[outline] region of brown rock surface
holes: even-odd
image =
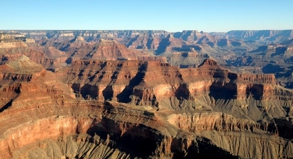
[[[288,158],[293,157],[292,150],[292,135],[284,132],[292,129],[292,90],[286,89],[278,85],[274,75],[237,74],[221,67],[213,59],[206,59],[199,67],[181,69],[166,63],[155,61],[139,61],[135,60],[123,61],[83,60],[75,60],[71,65],[60,69],[54,73],[46,71],[42,66],[31,61],[26,56],[22,56],[16,60],[0,65],[0,95],[1,99],[0,116],[0,158],[135,158],[254,158],[259,159]]]
[[[107,59],[111,60],[120,59],[126,59],[130,60],[140,56],[144,56],[143,54],[138,52],[139,51],[127,49],[127,47],[123,45],[118,43],[119,42],[106,40],[101,39],[98,43],[94,45],[94,49],[85,56],[90,58],[97,59]],[[147,54],[144,55],[147,56]]]
[[[40,64],[47,69],[51,69],[53,70],[57,68],[59,68],[65,65],[66,65],[66,60],[68,59],[68,55],[61,51],[53,47],[46,47],[40,46],[27,38],[25,38],[24,41],[16,39],[8,40],[3,40],[0,45],[0,57],[1,55],[0,63],[3,64],[7,63],[7,62],[15,60],[24,55],[28,57],[33,61],[36,63]],[[13,37],[8,36],[12,39]]]
[[[292,35],[292,30],[280,30],[236,31],[232,31],[225,33],[221,33],[213,32],[209,33],[201,31],[191,30],[185,30],[181,32],[168,32],[160,30],[74,30],[59,31],[57,30],[49,30],[47,31],[18,31],[23,35],[35,39],[36,43],[47,48],[52,47],[67,54],[68,60],[63,56],[56,61],[52,61],[51,56],[46,54],[51,60],[42,66],[51,70],[56,70],[53,68],[58,68],[73,61],[72,58],[77,58],[84,57],[88,58],[97,53],[94,48],[97,42],[102,39],[109,40],[114,40],[123,45],[127,46],[129,56],[134,51],[138,51],[140,56],[143,53],[154,55],[166,56],[168,62],[173,64],[170,57],[173,53],[177,54],[178,52],[183,53],[188,52],[193,48],[200,54],[208,54],[208,56],[217,60],[220,65],[228,67],[235,72],[274,73],[282,85],[291,88],[292,86],[290,77],[292,64],[292,50],[291,46],[284,45],[291,45]],[[259,47],[269,44],[277,47],[274,49],[268,49],[250,54]],[[176,65],[181,66],[183,68],[187,67],[186,62],[189,61],[185,59],[176,61]],[[274,69],[270,69],[270,65],[274,65]],[[111,59],[111,57],[102,57],[105,59]],[[26,44],[31,45],[27,42],[29,38],[26,38]],[[124,59],[131,59],[128,57],[121,57]],[[97,57],[101,58],[100,53]],[[117,56],[121,56],[116,52]],[[53,54],[58,52],[52,52]],[[113,49],[108,49],[114,51]]]
[[[87,42],[80,36],[79,36],[74,39],[68,42],[65,42],[55,43],[49,40],[42,42],[46,49],[47,48],[48,48],[45,53],[48,52],[47,54],[49,57],[56,58],[53,53],[60,56],[57,51],[53,50],[53,48],[58,48],[60,53],[61,51],[66,53],[70,60],[66,60],[69,61],[74,61],[74,59],[87,59],[110,60],[152,60],[165,61],[165,57],[156,57],[152,56],[147,52],[149,51],[130,49],[132,48],[127,48],[125,45],[121,44],[114,40],[108,40],[100,39],[99,41],[95,42]]]

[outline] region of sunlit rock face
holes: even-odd
[[[270,158],[268,159],[293,157],[291,140],[293,136],[289,133],[292,128],[292,91],[279,86],[274,76],[270,75],[237,74],[219,66],[216,61],[209,59],[205,60],[197,67],[181,69],[164,62],[144,60],[112,61],[94,60],[76,60],[69,66],[61,68],[55,72],[46,71],[41,64],[37,64],[28,57],[23,55],[0,66],[0,150],[1,158],[145,158]],[[76,40],[84,40],[80,38]]]

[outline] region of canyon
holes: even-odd
[[[0,34],[0,118],[0,159],[15,158],[73,159],[100,158],[223,158],[259,159],[293,158],[292,132],[293,128],[293,91],[291,87],[291,51],[293,35],[292,30],[278,31],[233,31],[225,33],[208,33],[196,31],[185,31],[172,33],[165,31],[121,31],[16,31],[8,31]]]

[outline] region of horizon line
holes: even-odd
[[[194,29],[184,29],[180,31],[171,31],[159,29],[0,29],[0,31],[161,31],[173,33],[179,32],[190,31],[202,32],[209,33],[225,33],[233,31],[293,31],[293,29],[239,29],[224,31],[201,31]]]

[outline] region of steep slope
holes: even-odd
[[[150,33],[145,33],[143,34],[138,34],[136,37],[132,38],[128,41],[127,41],[126,45],[128,48],[137,49],[145,49],[156,50],[158,48],[160,40],[161,40],[160,37],[154,35]]]
[[[6,39],[0,39],[1,43],[0,50],[0,58],[1,56],[0,63],[2,64],[15,60],[23,55],[27,56],[28,57],[33,61],[39,64],[40,64],[47,69],[51,69],[54,70],[54,69],[65,65],[65,62],[67,58],[65,53],[52,47],[43,47],[35,43],[33,40],[23,37],[20,38],[11,36],[11,34],[5,34],[11,39],[4,38]]]
[[[38,158],[42,156],[46,158],[102,158],[106,157],[119,158],[191,158],[196,157],[205,158],[265,158],[292,157],[292,135],[285,132],[293,126],[286,120],[291,118],[292,91],[278,86],[273,75],[254,75],[246,74],[238,75],[220,67],[215,61],[207,59],[197,68],[180,69],[169,64],[152,61],[101,61],[89,60],[75,61],[70,67],[59,70],[56,74],[67,84],[63,84],[49,72],[42,70],[37,70],[27,73],[32,78],[7,78],[12,76],[3,76],[1,90],[7,95],[11,94],[8,106],[3,107],[0,117],[1,124],[0,131],[0,151],[3,158]],[[21,68],[38,67],[25,57],[7,65],[2,65],[3,74],[13,74],[15,69]],[[77,100],[72,97],[68,85],[73,89]],[[210,151],[217,152],[211,155]]]
[[[205,59],[209,58],[209,55],[207,54],[198,53],[194,50],[193,50],[189,52],[174,52],[171,54],[165,56],[167,56],[167,60],[171,65],[178,66],[181,68],[194,67],[196,67],[202,63]]]
[[[112,59],[110,60],[119,59],[135,59],[136,57],[143,56],[149,56],[146,54],[140,53],[139,51],[128,49],[124,45],[117,43],[119,42],[114,41],[100,40],[95,46],[94,44],[94,49],[87,54],[86,57],[96,59]]]
[[[209,54],[209,56],[215,59],[223,65],[230,65],[229,61],[234,61],[232,60],[243,56],[247,56],[247,53],[257,49],[258,47],[269,44],[277,44],[287,42],[288,43],[292,38],[292,30],[258,30],[230,31],[226,33],[214,33],[216,32],[209,33],[201,31],[191,30],[185,30],[181,32],[168,32],[161,30],[94,30],[88,31],[84,30],[73,30],[61,31],[55,30],[57,31],[18,31],[22,34],[35,39],[37,43],[47,47],[54,47],[59,50],[65,52],[70,56],[79,57],[85,57],[89,53],[95,54],[91,51],[95,51],[94,46],[100,39],[110,40],[114,40],[130,49],[137,49],[140,53],[144,52],[145,53],[163,56],[167,56],[171,53],[176,52],[185,52],[190,50],[190,48],[194,48],[198,53]],[[238,68],[234,70],[244,70],[249,72],[253,71],[251,67],[244,67],[240,69],[238,64],[232,65]],[[286,56],[290,56],[292,51],[288,51]],[[74,61],[70,58],[66,62]],[[256,68],[257,70],[261,70],[261,68]],[[259,61],[254,62],[259,64]],[[238,62],[236,61],[231,64]],[[278,56],[274,54],[273,56]]]
[[[195,156],[202,157],[235,158],[232,154],[218,147],[205,138],[194,134],[183,132],[171,122],[167,122],[164,112],[157,112],[153,107],[138,107],[115,102],[103,102],[79,100],[71,97],[71,93],[68,87],[53,76],[53,73],[46,71],[24,56],[6,65],[1,65],[1,72],[4,74],[11,74],[17,73],[17,78],[10,78],[4,75],[5,78],[1,79],[1,92],[4,94],[17,94],[9,101],[9,107],[5,107],[0,113],[0,146],[1,158],[77,158],[143,158],[147,157],[156,158],[178,158]],[[204,147],[210,147],[213,151],[217,152],[217,156],[208,153]],[[26,73],[24,69],[39,68]],[[131,65],[131,61],[125,61],[125,66]],[[27,75],[31,78],[22,78]],[[109,66],[116,64],[110,62]],[[10,87],[15,85],[18,87]]]
[[[88,59],[111,60],[132,60],[137,59],[141,60],[143,59],[152,60],[156,60],[156,59],[164,61],[164,59],[165,58],[149,56],[148,51],[131,49],[126,47],[125,45],[121,44],[114,40],[108,40],[100,39],[99,41],[95,42],[87,42],[81,37],[79,36],[74,39],[70,41],[66,42],[67,41],[64,42],[52,43],[52,41],[46,41],[42,44],[47,48],[51,48],[54,47],[65,52],[69,58],[66,63],[70,63],[76,59]]]
[[[262,50],[237,54],[233,51],[223,54],[217,50],[234,49],[240,49],[247,46],[247,42],[243,41],[240,46],[232,46],[233,39],[223,34],[218,34],[212,37],[199,32],[183,32],[185,34],[153,32],[154,36],[138,36],[138,32],[127,31],[123,32],[111,31],[96,32],[76,31],[77,32],[64,31],[60,37],[60,32],[51,32],[45,35],[54,39],[38,49],[47,48],[46,56],[57,58],[61,57],[72,48],[72,61],[71,65],[61,68],[55,72],[48,72],[40,65],[32,61],[39,58],[38,54],[31,54],[32,60],[20,53],[24,50],[31,50],[34,45],[25,43],[27,46],[4,48],[3,61],[0,67],[0,158],[134,158],[259,158],[293,158],[292,141],[292,100],[293,91],[280,86],[278,81],[273,74],[235,73],[222,67],[214,60],[199,56],[204,55],[201,50],[214,50],[221,58],[225,59],[233,53],[236,60],[235,64],[240,63],[257,66],[264,65],[264,71],[281,69],[275,66],[284,63],[290,65],[290,58],[282,62],[286,51],[274,56],[280,45],[272,45],[271,53],[269,47]],[[142,50],[132,50],[112,40],[98,40],[102,37],[108,39],[118,39],[125,42],[137,37],[128,47],[144,46],[148,38],[164,39],[167,45],[162,45],[164,51],[170,52],[169,56],[190,63],[196,62],[195,66],[184,68],[180,68],[158,60],[152,62],[152,56],[136,56]],[[257,61],[256,56],[269,59],[265,61]],[[218,43],[221,39],[225,45],[219,47]],[[116,60],[100,60],[106,57]],[[210,46],[207,42],[213,42],[215,46]],[[197,43],[203,36],[203,43]],[[274,33],[270,37],[280,36]],[[272,57],[278,59],[271,62]],[[77,58],[89,58],[81,60]]]
[[[180,47],[186,43],[183,40],[175,38],[174,37],[172,34],[169,34],[169,35],[161,40],[157,49],[155,52],[156,55],[159,55],[165,52],[171,52],[174,46],[175,47]]]
[[[1,83],[0,81],[1,89],[2,101],[0,106],[2,111],[6,108],[13,105],[13,100],[17,98],[18,99],[22,97],[27,98],[26,100],[37,101],[36,99],[31,99],[32,95],[40,93],[41,94],[47,96],[48,93],[54,93],[59,94],[59,92],[63,92],[69,96],[73,96],[71,90],[63,83],[54,77],[53,73],[46,71],[40,64],[36,64],[27,57],[23,55],[15,60],[11,61],[4,65],[0,65],[1,74]],[[50,98],[50,96],[47,97]]]
[[[96,99],[102,101],[118,101],[141,106],[143,109],[147,105],[154,107],[162,116],[166,116],[170,124],[180,129],[188,132],[202,135],[219,147],[235,155],[245,158],[275,158],[278,156],[291,156],[289,148],[287,144],[292,145],[287,141],[293,137],[285,132],[290,130],[291,125],[286,121],[292,117],[291,105],[292,99],[292,90],[285,89],[278,85],[274,75],[262,75],[240,74],[232,73],[218,66],[216,62],[208,59],[203,62],[198,68],[179,69],[164,63],[152,62],[139,62],[135,61],[121,62],[114,61],[110,62],[84,61],[77,62],[69,69],[65,71],[69,76],[64,79],[65,82],[71,85],[78,97],[82,97],[86,99]],[[257,149],[254,148],[255,142],[260,144]],[[281,147],[282,151],[275,147]],[[165,115],[166,111],[170,115]],[[234,146],[236,141],[238,146]]]

